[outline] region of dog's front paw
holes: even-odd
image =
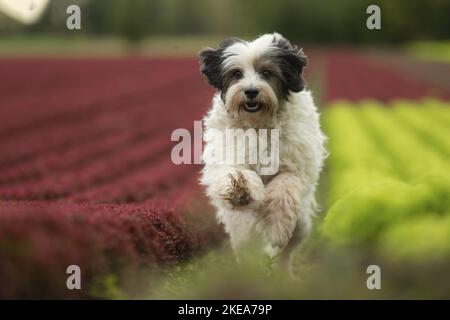
[[[232,207],[241,207],[250,204],[253,200],[248,186],[248,182],[244,175],[238,170],[236,176],[232,174],[228,175],[230,179],[230,184],[222,195],[223,199],[227,201]]]

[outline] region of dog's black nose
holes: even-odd
[[[252,88],[253,89],[246,89],[244,92],[247,98],[252,99],[256,98],[259,93],[260,92],[256,89]]]

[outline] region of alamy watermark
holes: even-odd
[[[81,288],[81,268],[77,265],[69,265],[66,270],[66,273],[69,274],[66,281],[66,285],[69,290],[80,290]]]
[[[367,267],[366,273],[371,275],[367,278],[366,285],[369,290],[373,290],[375,289],[380,290],[381,288],[381,268],[377,265],[371,265]]]
[[[183,164],[199,164],[224,165],[253,165],[260,175],[273,175],[277,173],[279,169],[280,135],[279,129],[256,129],[252,128],[246,129],[234,128],[230,128],[223,131],[221,130],[210,128],[203,134],[202,121],[194,121],[194,127],[193,138],[189,130],[182,128],[177,129],[172,132],[171,141],[175,141],[179,142],[172,148],[171,157],[173,163],[178,165]],[[204,140],[207,144],[202,153]]]
[[[72,30],[80,30],[81,28],[81,10],[79,6],[77,5],[71,5],[67,7],[66,12],[69,15],[66,20],[66,25],[67,29]]]
[[[369,30],[380,30],[381,28],[381,10],[379,6],[377,5],[369,5],[366,10],[366,13],[371,15],[367,18],[366,23],[366,25]]]

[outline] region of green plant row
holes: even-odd
[[[391,258],[419,258],[426,250],[429,257],[436,257],[450,256],[450,200],[449,128],[444,125],[450,114],[450,104],[429,100],[420,103],[398,102],[385,106],[369,101],[354,105],[342,102],[329,106],[324,115],[324,126],[329,138],[329,151],[328,168],[330,176],[329,209],[322,225],[321,230],[326,239],[332,244],[336,245],[369,247]],[[439,120],[435,119],[438,114],[442,115]]]

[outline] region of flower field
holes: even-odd
[[[167,297],[162,293],[187,292],[186,298],[192,298],[195,292],[186,285],[199,274],[209,277],[217,264],[227,265],[221,260],[207,258],[205,265],[195,263],[196,259],[219,245],[226,245],[221,227],[216,224],[213,213],[197,182],[200,165],[174,165],[170,159],[172,130],[179,128],[193,129],[193,121],[200,120],[208,108],[213,92],[201,78],[195,58],[3,58],[0,65],[0,297],[82,298]],[[360,250],[389,261],[450,261],[450,103],[450,88],[398,69],[355,50],[315,50],[310,56],[307,77],[318,96],[324,130],[328,136],[330,156],[325,170],[321,199],[324,210],[316,224],[318,230],[310,250],[322,252],[321,246]],[[67,265],[78,264],[83,272],[83,290],[66,290]],[[230,294],[252,293],[244,280]],[[298,287],[283,287],[283,295],[294,296]],[[445,73],[449,65],[442,64],[438,66]]]

